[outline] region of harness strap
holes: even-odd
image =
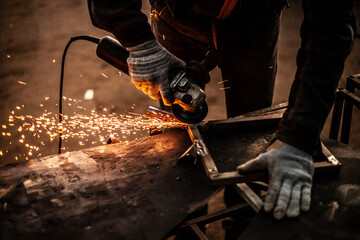
[[[223,5],[217,17],[219,19],[226,19],[231,13],[235,6],[238,1],[239,0],[225,0]]]

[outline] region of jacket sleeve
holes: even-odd
[[[297,72],[291,88],[289,99],[289,107],[285,112],[279,126],[277,133],[277,138],[287,143],[312,154],[316,154],[320,149],[320,134],[334,101],[336,88],[343,72],[345,61],[353,46],[356,26],[354,15],[352,11],[353,0],[347,0],[339,1],[335,0],[303,0],[304,20],[301,29],[301,36],[302,40],[297,59]]]
[[[142,0],[88,0],[89,10],[92,22],[95,26],[110,32],[117,38],[124,47],[130,47],[144,42],[147,40],[154,39],[154,36],[148,23],[146,15],[141,12],[141,8]]]

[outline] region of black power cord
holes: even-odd
[[[80,36],[76,36],[71,38],[67,44],[64,50],[62,57],[61,69],[60,84],[59,103],[59,124],[62,124],[63,118],[62,110],[63,92],[64,74],[65,60],[68,49],[73,42],[79,40],[84,40],[92,42],[96,44],[100,43],[100,39],[95,37],[83,35]],[[58,151],[59,155],[61,153],[62,143],[62,130],[60,130],[58,131],[59,135],[59,147]]]

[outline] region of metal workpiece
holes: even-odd
[[[209,121],[204,123],[200,123],[199,126],[205,131],[211,131],[228,130],[245,128],[254,127],[268,127],[277,126],[282,118],[283,112],[285,110],[281,110],[281,111],[269,114],[267,114],[256,116],[247,116],[234,118],[230,118],[225,120],[219,120]]]
[[[285,103],[265,109],[259,110],[249,114],[230,119],[205,122],[197,125],[193,124],[189,125],[187,129],[190,138],[193,144],[185,153],[182,157],[192,157],[194,162],[201,161],[206,174],[213,186],[220,186],[238,183],[257,181],[268,182],[268,173],[265,171],[256,173],[249,175],[241,175],[236,171],[236,167],[250,160],[267,151],[275,141],[275,132],[287,104]],[[314,162],[316,175],[327,174],[338,174],[341,168],[341,164],[330,152],[323,144],[323,153],[316,157]]]
[[[330,131],[329,138],[337,140],[339,132],[341,121],[342,116],[342,121],[340,142],[349,144],[351,123],[352,121],[352,117],[353,105],[360,109],[360,96],[356,95],[355,92],[356,89],[360,90],[360,74],[356,75],[352,75],[347,78],[346,89],[342,88],[338,88],[336,93],[333,113],[332,118]]]
[[[238,183],[240,184],[236,184],[235,187],[236,190],[245,201],[252,207],[255,212],[259,212],[264,205],[264,203],[258,195],[245,183]]]
[[[218,174],[218,170],[212,158],[206,145],[205,144],[201,134],[199,130],[196,125],[190,125],[189,124],[188,129],[189,136],[193,143],[194,144],[190,147],[191,149],[189,152],[195,153],[195,160],[200,159],[203,165],[206,174],[209,178],[211,180]]]
[[[179,122],[170,112],[163,110],[153,106],[149,106],[146,111],[146,115],[150,117],[166,121],[171,122]]]

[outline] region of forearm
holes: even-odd
[[[282,119],[276,136],[283,141],[309,153],[314,153],[319,147],[319,136],[333,103],[338,82],[343,72],[344,63],[352,48],[354,40],[354,33],[355,29],[354,18],[352,11],[352,1],[347,0],[343,1],[303,0],[304,14],[304,21],[301,28],[301,34],[302,40],[301,47],[298,53],[297,62],[298,68],[289,98],[289,106]]]
[[[88,0],[89,9],[91,18],[94,25],[110,32],[126,47],[131,47],[139,44],[151,39],[155,39],[147,19],[146,15],[141,12],[141,0]]]

